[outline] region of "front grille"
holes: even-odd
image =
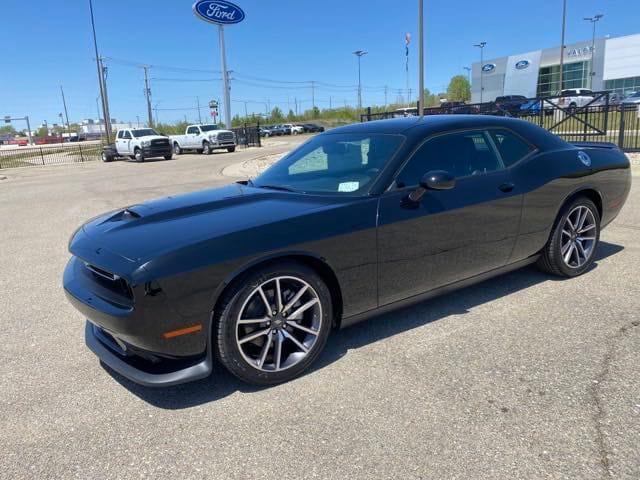
[[[152,140],[151,143],[152,146],[168,146],[169,144],[169,143],[168,139],[155,139],[157,140]]]
[[[222,141],[233,141],[234,139],[234,134],[230,132],[222,132],[218,134],[217,138],[219,142]]]

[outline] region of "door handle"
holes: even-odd
[[[503,184],[498,187],[501,191],[506,192],[504,193],[510,192],[514,189],[515,185],[513,183],[509,182]]]

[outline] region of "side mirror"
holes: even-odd
[[[428,171],[421,179],[419,187],[409,195],[409,199],[413,202],[420,202],[427,190],[448,190],[454,188],[455,184],[455,177],[447,171],[439,170]]]

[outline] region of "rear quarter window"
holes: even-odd
[[[495,129],[497,130],[490,130],[491,137],[502,159],[505,166],[508,167],[516,163],[535,149],[534,147],[512,132],[505,130]]]

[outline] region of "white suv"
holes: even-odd
[[[560,107],[567,108],[571,111],[573,111],[577,108],[585,106],[594,100],[594,95],[591,89],[578,88],[574,89],[566,89],[561,91],[558,98],[549,100]]]

